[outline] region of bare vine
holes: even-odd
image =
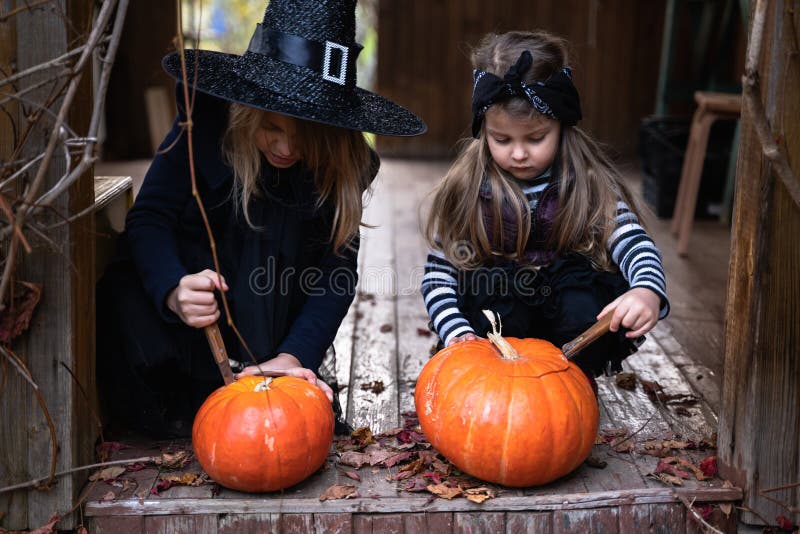
[[[29,253],[35,246],[54,246],[53,241],[46,238],[47,232],[42,218],[97,159],[98,133],[109,80],[122,32],[128,0],[103,0],[92,27],[84,43],[60,56],[15,73],[1,73],[0,88],[6,88],[0,105],[22,104],[28,111],[18,124],[13,120],[14,146],[8,161],[0,161],[0,244],[5,252],[0,259],[3,274],[0,278],[0,312],[4,311],[14,272],[20,245]],[[83,76],[91,66],[94,57],[99,59],[99,81],[94,93],[93,107],[88,131],[81,136],[68,124],[67,117],[79,88]],[[33,141],[30,135],[36,125],[47,124],[50,134],[45,151],[23,158]],[[46,176],[56,157],[64,157],[66,169],[53,185],[46,186]],[[20,13],[53,0],[28,3],[0,16],[0,23]],[[50,88],[48,96],[39,102],[28,95],[36,90]],[[74,219],[67,214],[60,214],[63,225]],[[45,75],[45,79],[32,84],[34,77]],[[7,118],[13,118],[14,114],[2,107]],[[81,215],[92,212],[84,209]],[[57,112],[51,109],[57,104]],[[33,233],[38,239],[31,239]]]

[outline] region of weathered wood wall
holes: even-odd
[[[56,470],[62,470],[91,462],[96,434],[89,407],[64,365],[71,368],[91,396],[94,389],[94,229],[92,216],[50,232],[49,237],[62,248],[58,251],[42,247],[30,255],[18,254],[17,279],[39,283],[44,286],[42,298],[27,336],[13,348],[26,364],[39,388],[54,422],[58,447]],[[53,454],[49,428],[30,385],[9,366],[4,365],[4,384],[0,397],[0,487],[46,476],[49,472]],[[3,24],[3,59],[21,71],[62,54],[75,45],[76,39],[91,26],[93,4],[79,0],[61,0],[47,3],[16,15]],[[71,477],[62,477],[49,491],[25,490],[0,495],[0,525],[7,528],[20,529],[42,525],[55,513],[67,515],[58,527],[69,528],[74,524],[69,513],[85,480],[85,473]],[[90,171],[62,198],[56,201],[50,223],[60,223],[62,214],[80,211],[93,203],[93,179]],[[92,102],[92,82],[90,73],[82,78],[82,86],[75,99],[67,122],[78,132],[87,130]],[[31,157],[44,151],[53,124],[46,116],[32,131],[22,157]],[[63,158],[54,158],[47,177],[46,187],[51,187],[67,167]],[[44,101],[50,90],[48,86],[26,95],[34,101]],[[42,77],[31,76],[21,80],[19,89],[36,84]]]
[[[442,156],[450,153],[456,141],[468,134],[472,80],[469,51],[486,32],[542,28],[563,36],[572,43],[575,82],[581,97],[584,119],[580,125],[622,153],[633,154],[640,119],[653,112],[665,5],[664,0],[642,2],[635,0],[547,0],[543,1],[503,0],[492,2],[472,0],[380,0],[378,23],[379,40],[377,92],[403,104],[426,120],[430,131],[422,136],[410,139],[381,137],[378,142],[381,154],[424,156]]]
[[[800,307],[800,246],[800,207],[794,202],[762,153],[747,105],[743,109],[742,135],[739,152],[726,318],[725,374],[719,436],[719,452],[726,476],[745,489],[745,505],[773,524],[779,514],[793,517],[788,511],[762,496],[759,491],[800,481]],[[774,136],[785,149],[795,177],[800,173],[800,68],[798,53],[797,30],[800,25],[800,0],[779,0],[769,3],[760,62],[761,98]],[[795,486],[785,490],[772,492],[767,495],[797,509],[800,505],[800,487]],[[759,524],[761,520],[752,514],[745,514],[745,520]]]
[[[106,108],[106,124],[108,133],[103,146],[105,160],[148,158],[153,156],[144,91],[149,87],[162,87],[167,90],[168,102],[172,105],[174,90],[174,83],[161,67],[161,60],[163,56],[174,50],[173,40],[176,34],[177,20],[176,2],[159,0],[137,0],[130,3],[126,17],[125,26],[110,80]],[[170,117],[170,124],[174,114],[174,108]]]

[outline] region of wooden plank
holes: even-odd
[[[402,515],[404,532],[407,534],[429,534],[427,533],[446,534],[451,533],[453,528],[453,514],[449,513],[427,513],[406,513]]]
[[[321,534],[349,534],[353,532],[353,523],[352,514],[347,513],[343,514],[331,513],[326,513],[322,514],[318,513],[314,515],[314,524],[315,532]]]
[[[365,211],[363,221],[378,227],[363,230],[361,245],[364,251],[363,270],[360,275],[350,388],[346,417],[353,427],[368,426],[376,433],[395,427],[399,422],[397,383],[397,326],[395,305],[396,297],[396,283],[394,267],[393,241],[392,200],[388,187],[384,186],[386,173],[379,173],[375,183],[375,192]]]
[[[41,247],[28,255],[21,253],[17,256],[16,279],[42,283],[43,295],[27,335],[13,347],[26,364],[44,399],[55,427],[54,438],[32,388],[26,387],[22,396],[2,400],[14,405],[7,413],[16,414],[2,425],[23,436],[22,440],[11,439],[10,443],[25,445],[8,453],[26,472],[22,480],[47,476],[54,454],[53,439],[57,442],[58,452],[54,466],[57,472],[90,462],[93,443],[97,433],[90,411],[96,404],[94,381],[94,297],[93,218],[88,217],[73,224],[48,230],[48,237],[60,246],[60,251]],[[73,32],[85,30],[90,5],[64,0],[60,0],[47,10],[24,10],[15,15],[16,33],[16,71],[22,71],[65,53],[73,40],[79,38]],[[85,479],[85,473],[62,477],[49,491],[27,490],[27,499],[18,499],[13,506],[26,506],[27,513],[14,512],[15,519],[24,519],[24,524],[8,526],[24,528],[46,524],[51,515],[71,510]],[[90,172],[78,179],[68,192],[56,199],[40,224],[44,226],[61,223],[64,217],[88,207],[93,199]],[[88,126],[92,99],[91,74],[83,76],[66,120],[75,132],[85,132]],[[16,157],[26,159],[43,153],[52,129],[52,121],[43,118],[31,131],[27,142]],[[54,157],[47,172],[42,192],[53,186],[66,170],[64,158]],[[31,102],[49,102],[53,87],[46,85],[25,94]],[[17,90],[24,90],[48,78],[52,72],[40,72],[20,80]],[[90,397],[87,405],[62,363],[70,368]],[[74,515],[69,513],[59,523],[59,528],[75,527]],[[58,111],[61,101],[57,99],[49,109]],[[24,123],[17,123],[17,132],[25,131]]]
[[[278,533],[281,520],[280,514],[258,513],[251,514],[228,514],[220,515],[218,519],[217,530],[218,534],[253,534]]]
[[[313,531],[314,525],[314,519],[312,514],[308,513],[289,513],[280,515],[280,525],[279,532],[282,534],[307,534]]]
[[[681,504],[650,504],[650,517],[651,527],[655,534],[680,534],[686,532],[686,518],[685,507]]]
[[[527,511],[573,510],[626,505],[660,503],[678,503],[680,494],[700,502],[728,502],[740,499],[743,492],[738,488],[705,487],[693,488],[667,488],[662,487],[587,493],[538,495],[502,495],[478,505],[463,499],[446,500],[437,498],[431,502],[427,495],[387,499],[360,498],[320,502],[317,497],[279,495],[273,496],[268,495],[237,499],[147,499],[141,502],[135,499],[129,499],[117,502],[86,503],[85,516],[111,515],[160,515],[194,513],[203,514],[226,513],[287,513],[291,514],[316,513],[403,513],[408,512]]]
[[[553,515],[553,532],[557,534],[577,532],[608,533],[612,533],[621,532],[618,521],[618,510],[615,508],[601,508],[600,509],[573,511],[556,511]]]
[[[551,534],[553,530],[553,518],[551,513],[510,513],[506,514],[506,523],[505,530],[506,534],[515,534],[525,532],[530,533]]]
[[[494,512],[473,512],[471,513],[455,513],[453,516],[453,533],[459,533],[468,534],[484,532],[501,532],[505,531],[505,514]]]
[[[650,507],[646,505],[642,506],[627,505],[619,507],[619,532],[650,532],[652,527],[652,523],[650,519]]]
[[[199,515],[195,514],[192,515],[148,516],[144,518],[144,532],[156,534],[183,534],[192,533],[217,534],[217,516],[214,514]]]
[[[100,517],[90,518],[86,526],[89,531],[96,534],[140,534],[144,532],[144,517],[124,516],[119,517],[109,516],[107,517]]]

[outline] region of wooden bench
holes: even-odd
[[[114,253],[116,236],[124,230],[125,220],[126,215],[133,202],[133,182],[131,176],[94,176],[94,188],[96,208],[95,215],[95,225],[96,239],[95,244],[96,264],[96,279],[101,276],[108,262]]]
[[[687,255],[703,167],[711,125],[718,119],[738,118],[741,110],[741,94],[733,94],[697,91],[694,96],[698,106],[693,116],[688,144],[684,158],[677,197],[670,230],[678,239],[677,251],[682,257]]]

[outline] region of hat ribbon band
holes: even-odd
[[[292,64],[309,68],[321,74],[324,79],[340,85],[354,86],[356,82],[356,58],[363,47],[357,43],[350,47],[330,41],[321,42],[309,40],[302,37],[265,28],[258,23],[248,47],[248,51]]]

